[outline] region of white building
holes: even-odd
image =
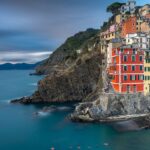
[[[145,49],[150,49],[150,34],[144,33],[136,33],[134,34],[127,34],[126,36],[126,40],[125,38],[126,42],[126,45],[131,45],[138,48]]]
[[[112,62],[112,53],[113,43],[109,43],[107,49],[107,69]]]
[[[109,68],[109,67],[112,63],[112,50],[113,48],[117,48],[121,46],[122,46],[122,39],[114,39],[110,42],[109,43],[107,49],[107,68]]]
[[[134,0],[128,0],[128,2],[126,4],[121,6],[120,10],[121,14],[126,14],[124,13],[130,12],[132,15],[134,13],[136,9],[135,10],[136,5],[136,1]]]

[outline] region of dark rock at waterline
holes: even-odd
[[[19,99],[12,100],[11,103],[19,103],[26,104],[30,104],[32,101],[30,97],[23,97]]]
[[[11,101],[11,103],[15,103],[28,104],[37,103],[44,102],[40,96],[38,91],[36,92],[35,92],[32,96],[24,97],[17,99]]]

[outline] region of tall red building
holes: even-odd
[[[136,24],[137,20],[135,16],[129,18],[124,22],[123,22],[122,26],[121,37],[124,38],[125,38],[127,34],[130,34],[138,32],[137,31],[137,30],[136,26],[137,28]]]
[[[144,51],[142,50],[139,51],[139,50],[131,48],[113,48],[112,51],[112,65],[110,66],[109,73],[112,77],[112,79],[111,83],[113,88],[116,92],[123,93],[128,93],[143,92],[144,90],[144,66]]]

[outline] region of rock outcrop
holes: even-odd
[[[21,98],[19,102],[26,104],[30,103],[49,102],[55,102],[78,101],[84,101],[90,98],[93,93],[98,93],[95,91],[102,91],[103,84],[102,81],[102,61],[104,58],[103,54],[101,54],[100,49],[100,45],[99,30],[89,29],[86,32],[81,32],[70,38],[59,48],[51,55],[49,59],[45,60],[44,63],[37,68],[37,74],[46,74],[46,77],[38,83],[38,90],[32,96],[28,97]],[[18,100],[15,100],[11,102],[18,102]]]
[[[107,122],[118,121],[132,119],[139,118],[148,117],[150,112],[150,98],[148,95],[147,97],[140,95],[132,94],[134,95],[128,95],[110,94],[102,94],[104,95],[100,95],[98,99],[92,102],[85,102],[80,104],[76,107],[75,112],[71,115],[71,119],[75,121],[90,121]]]

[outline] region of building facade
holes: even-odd
[[[144,89],[144,79],[143,81],[144,75],[144,54],[143,50],[139,50],[131,48],[125,48],[121,47],[123,48],[113,48],[112,51],[112,64],[109,69],[109,74],[112,78],[111,84],[115,92],[120,93],[143,93]]]
[[[126,39],[126,45],[131,45],[138,48],[145,50],[149,49],[150,47],[150,34],[140,32],[140,33],[131,34],[127,34],[126,37],[125,41]]]
[[[121,37],[124,38],[125,38],[127,34],[133,34],[137,32],[137,26],[136,25],[137,21],[136,16],[133,16],[129,18],[124,22],[123,22],[122,26]]]
[[[143,55],[145,55],[144,64],[144,95],[146,95],[150,94],[150,51],[148,50],[144,52],[146,53]]]
[[[135,0],[128,0],[128,1],[125,5],[121,6],[120,10],[121,14],[126,14],[127,12],[131,13],[131,14],[135,12],[136,2]]]
[[[150,13],[150,5],[148,4],[145,5],[141,8],[139,10],[140,15],[143,16],[144,16]]]
[[[109,68],[109,67],[112,63],[112,50],[113,48],[117,48],[121,46],[122,44],[122,43],[121,39],[114,39],[108,44],[107,51],[107,68]]]

